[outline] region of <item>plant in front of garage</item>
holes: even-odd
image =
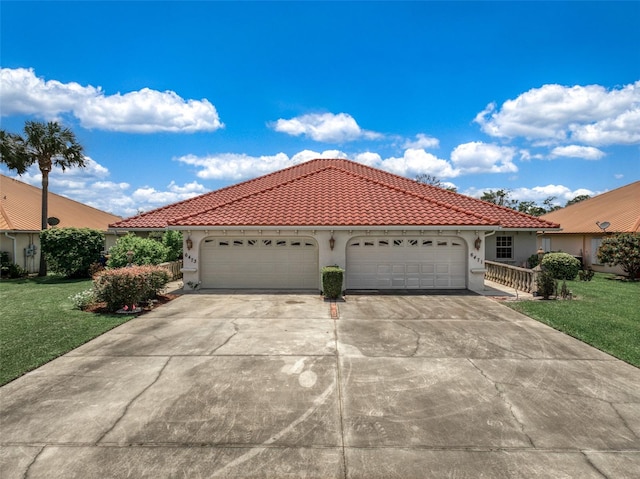
[[[322,269],[322,284],[324,297],[328,299],[336,299],[341,298],[343,281],[345,271],[337,265],[332,266],[327,266]]]
[[[169,281],[170,277],[168,270],[159,266],[146,265],[103,270],[93,277],[93,285],[97,301],[105,302],[108,310],[114,312],[120,309],[125,311],[136,310],[135,306],[156,298]]]

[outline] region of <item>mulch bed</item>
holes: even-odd
[[[146,313],[162,305],[167,303],[176,298],[180,295],[172,294],[162,294],[158,295],[154,301],[152,307],[146,306],[143,307],[141,312],[137,313],[137,315],[141,315]],[[87,308],[84,311],[96,314],[115,314],[108,310],[105,302],[99,302],[91,305]]]

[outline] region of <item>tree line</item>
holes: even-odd
[[[541,205],[533,201],[521,201],[513,198],[510,190],[506,189],[484,191],[480,199],[488,202],[534,216],[541,216],[564,207],[555,204],[557,197],[553,196],[549,196],[543,200]],[[428,174],[420,174],[414,179],[418,182],[445,189],[450,191],[457,192],[457,188],[445,184],[436,177]],[[579,195],[569,201],[563,206],[566,207],[579,202],[590,198],[590,195]]]

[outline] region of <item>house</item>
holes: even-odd
[[[557,224],[354,162],[342,159],[317,159],[126,219],[110,225],[114,231],[147,231],[156,229],[174,229],[184,231],[184,282],[186,290],[198,284],[203,288],[320,289],[320,269],[328,265],[338,265],[345,268],[346,288],[351,290],[374,289],[484,289],[484,259],[521,264],[536,251],[536,231],[558,228]]]
[[[41,189],[9,177],[0,174],[0,251],[8,253],[10,261],[22,267],[30,273],[38,272],[40,257],[41,205],[42,198]],[[58,218],[57,227],[78,227],[95,229],[106,232],[109,224],[120,220],[120,217],[91,207],[59,195],[49,192],[48,197],[48,212],[49,218]],[[115,245],[116,235],[112,233],[107,235],[105,248]]]
[[[599,264],[597,257],[597,251],[604,237],[610,235],[620,233],[638,233],[640,229],[640,180],[627,185],[541,216],[544,220],[561,224],[562,231],[551,231],[545,230],[540,233],[538,246],[546,252],[553,251],[562,251],[573,255],[582,259],[584,265],[592,267],[596,271],[620,274],[624,272],[618,267],[612,267]]]

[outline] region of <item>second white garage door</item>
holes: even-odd
[[[439,237],[361,237],[351,239],[347,246],[347,289],[466,289],[466,248],[463,240],[455,237]]]
[[[317,243],[312,238],[284,238],[280,237],[268,238],[238,238],[206,238],[201,248],[202,288],[266,289],[319,289],[318,253]]]

